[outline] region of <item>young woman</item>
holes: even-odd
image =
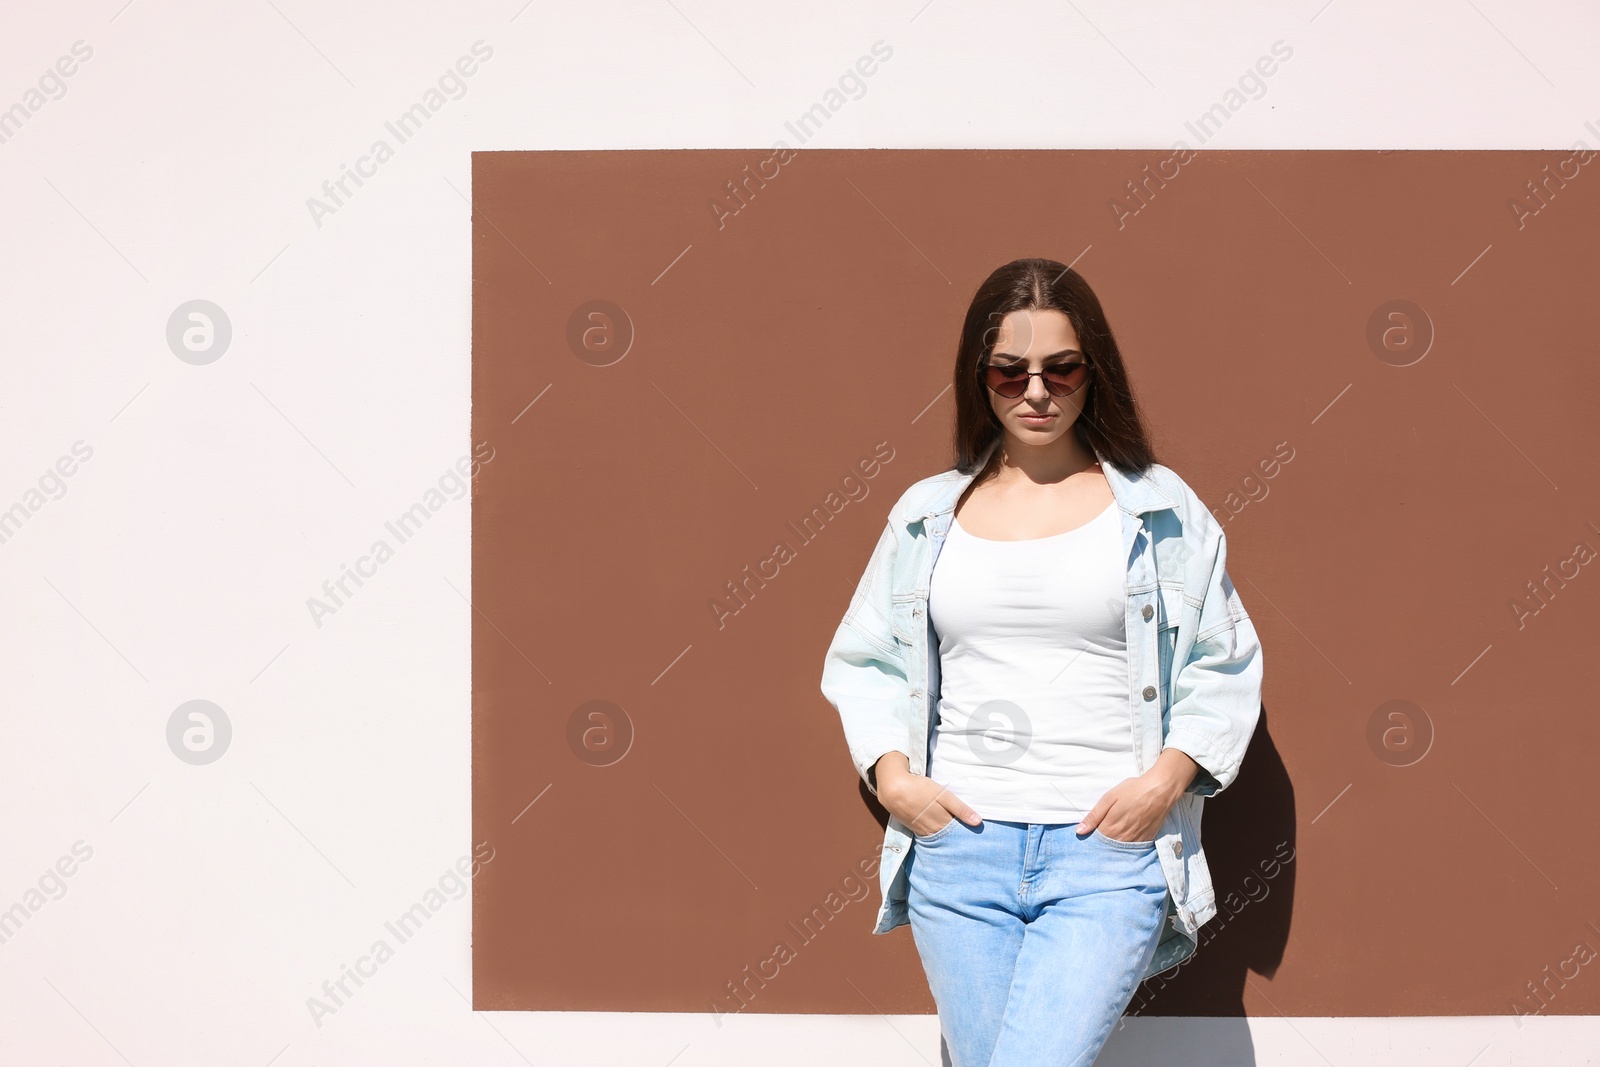
[[[840,712],[856,769],[890,814],[881,874],[884,898],[875,933],[910,922],[954,1067],[1088,1067],[1144,977],[1186,959],[1216,903],[1199,838],[1200,801],[1233,781],[1259,714],[1262,659],[1255,632],[1226,573],[1221,527],[1175,472],[1155,463],[1116,343],[1095,294],[1079,274],[1054,261],[1028,258],[1002,266],[982,284],[967,314],[955,363],[956,467],[912,485],[896,505],[824,663],[822,691]]]

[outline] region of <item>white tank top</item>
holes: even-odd
[[[1063,824],[1080,820],[1110,787],[1138,773],[1133,759],[1126,636],[1126,569],[1119,510],[1114,501],[1085,526],[1046,538],[1000,541],[976,537],[954,520],[929,583],[929,616],[939,637],[941,672],[939,715],[929,776],[950,789],[985,819]]]

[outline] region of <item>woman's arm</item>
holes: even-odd
[[[824,657],[820,691],[839,713],[852,761],[873,796],[879,795],[874,766],[884,754],[893,751],[905,753],[910,744],[908,684],[903,654],[893,635],[890,620],[893,598],[892,571],[896,550],[895,523],[887,522],[844,616]]]
[[[1172,677],[1169,728],[1163,749],[1178,749],[1199,764],[1200,771],[1183,791],[1211,797],[1234,782],[1259,717],[1263,671],[1263,654],[1257,633],[1226,571],[1226,538],[1207,512],[1204,519],[1214,526],[1215,552],[1208,574],[1195,642],[1187,660]]]

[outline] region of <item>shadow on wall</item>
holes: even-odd
[[[1216,892],[1218,913],[1200,930],[1200,945],[1190,960],[1139,985],[1123,1019],[1096,1062],[1104,1067],[1180,1061],[1190,1067],[1253,1065],[1256,1060],[1242,1001],[1248,973],[1272,977],[1281,961],[1290,929],[1296,871],[1296,824],[1293,786],[1271,735],[1269,718],[1264,707],[1236,782],[1205,805],[1201,833]],[[860,782],[860,792],[882,829],[889,815]],[[948,1052],[941,1040],[942,1060],[949,1065]]]
[[[1097,1063],[1106,1067],[1180,1061],[1192,1067],[1247,1065],[1257,1062],[1242,1000],[1248,974],[1272,977],[1281,963],[1291,923],[1297,868],[1296,812],[1293,785],[1272,736],[1265,706],[1236,782],[1205,805],[1201,833],[1216,892],[1217,914],[1201,928],[1199,949],[1188,961],[1141,984]]]

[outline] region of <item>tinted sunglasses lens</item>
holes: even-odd
[[[1084,384],[1088,375],[1088,369],[1086,363],[1077,362],[1045,369],[1044,380],[1048,391],[1055,396],[1065,396],[1075,391]]]
[[[1023,370],[990,366],[985,371],[986,382],[989,388],[1004,398],[1016,398],[1022,396],[1028,387],[1029,379]]]

